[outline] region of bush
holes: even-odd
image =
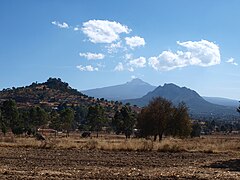
[[[196,123],[195,122],[192,126],[192,130],[190,136],[193,137],[200,137],[201,133],[201,128],[200,124]]]

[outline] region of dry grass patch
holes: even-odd
[[[98,148],[104,150],[112,150],[129,151],[149,151],[153,150],[154,146],[153,142],[149,140],[141,139],[128,139],[130,140],[115,141],[117,142],[111,141],[112,142],[106,141],[100,141],[98,145]]]
[[[16,142],[14,136],[5,136],[7,137],[4,136],[2,137],[0,137],[0,142],[3,143],[15,143]]]
[[[167,138],[160,142],[158,146],[161,146],[157,148],[160,149],[164,149],[164,146],[167,150],[169,148],[178,151],[199,152],[209,153],[228,152],[240,152],[240,137],[236,137],[216,136],[203,136],[205,137],[186,139],[181,139]]]
[[[213,153],[224,152],[240,152],[240,137],[214,136],[205,136],[200,138],[184,139],[168,138],[164,138],[161,142],[143,139],[128,139],[128,140],[116,138],[112,139],[108,138],[89,138],[85,139],[78,137],[58,138],[49,138],[45,141],[38,141],[34,138],[25,138],[3,137],[0,138],[0,146],[32,147],[39,148],[53,148],[70,149],[74,148],[81,149],[94,149],[114,151],[149,151],[172,152],[184,152],[182,151],[195,152]]]
[[[216,136],[205,136],[205,137],[182,140],[181,144],[189,151],[194,151],[211,153],[224,152],[240,152],[240,137],[234,138],[230,137]]]

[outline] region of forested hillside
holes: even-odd
[[[1,130],[5,133],[8,129],[12,129],[12,131],[20,134],[24,132],[31,132],[36,131],[37,128],[52,128],[59,130],[69,131],[74,129],[97,130],[104,126],[109,126],[111,119],[114,115],[115,111],[121,108],[122,104],[116,101],[108,101],[102,98],[101,99],[90,97],[79,92],[75,89],[73,89],[66,83],[61,81],[61,79],[49,78],[45,83],[33,83],[29,86],[23,87],[4,89],[0,92],[0,124]],[[99,116],[98,122],[91,122],[90,116]]]

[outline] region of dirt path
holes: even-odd
[[[240,157],[236,157],[236,155],[230,154],[188,153],[187,152],[181,153],[146,152],[107,151],[68,149],[48,149],[26,148],[0,147],[0,179],[65,179],[146,179],[211,179],[215,178],[222,179],[240,179]]]

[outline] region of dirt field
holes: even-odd
[[[11,180],[16,179],[97,179],[215,179],[240,179],[240,157],[234,153],[201,153],[197,152],[193,153],[189,152],[183,152],[173,153],[152,151],[148,152],[130,151],[114,151],[92,150],[70,149],[48,149],[29,147],[6,147],[0,146],[0,179],[7,179]]]

